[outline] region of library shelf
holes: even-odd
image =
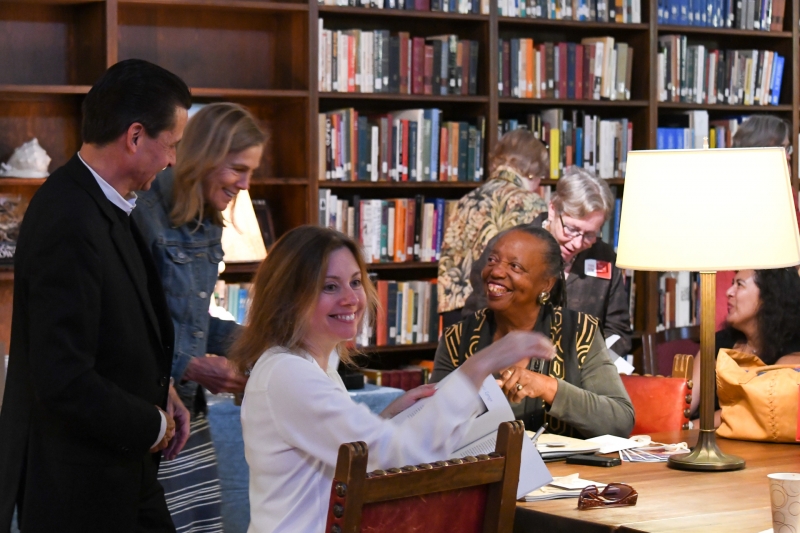
[[[624,178],[609,178],[604,181],[609,185],[624,185]],[[557,179],[543,179],[540,181],[540,185],[543,186],[549,185],[554,186],[558,184],[559,180]]]
[[[224,276],[230,274],[254,274],[257,270],[261,262],[242,262],[240,263],[225,263],[225,268],[221,275]]]
[[[13,266],[9,265],[2,265],[0,268],[0,281],[13,281],[14,277],[14,271]]]
[[[309,95],[309,91],[303,90],[289,90],[247,89],[196,87],[191,89],[192,96],[197,97],[237,98],[269,99],[292,98],[307,98]]]
[[[752,113],[775,112],[791,112],[793,108],[792,104],[769,105],[738,105],[716,104],[704,104],[680,102],[658,102],[658,109],[664,109],[687,110],[704,110],[718,112],[735,112]]]
[[[735,37],[756,37],[768,39],[792,39],[792,32],[781,31],[777,32],[753,30],[745,30],[730,28],[720,28],[674,25],[660,25],[656,28],[659,34],[682,34],[712,37],[728,36]]]
[[[391,181],[365,182],[366,181],[345,181],[323,180],[319,182],[319,188],[338,189],[400,189],[404,190],[411,189],[457,189],[470,190],[479,187],[484,182],[452,182],[448,181],[436,182],[431,181],[427,182],[409,181],[401,182]]]
[[[418,20],[423,20],[428,19],[432,20],[465,21],[472,21],[489,22],[491,15],[483,14],[466,14],[443,12],[391,9],[386,9],[355,7],[334,6],[320,5],[318,10],[320,14],[338,14],[352,16],[363,16],[373,18],[400,18]]]
[[[414,102],[425,103],[435,103],[439,102],[456,103],[480,103],[484,104],[489,102],[489,96],[459,95],[449,95],[445,96],[439,95],[406,94],[386,93],[366,93],[344,92],[320,92],[319,95],[320,100],[358,100],[387,101],[392,102],[396,101],[414,103]]]
[[[29,178],[7,177],[0,177],[0,187],[39,187],[45,182],[46,178]]]
[[[193,7],[210,8],[230,10],[245,10],[271,12],[290,11],[307,12],[309,8],[307,3],[283,2],[275,2],[264,0],[118,0],[119,5],[128,5],[133,4],[145,6],[160,6],[165,5],[181,7]]]
[[[377,346],[368,346],[358,347],[358,350],[366,354],[392,354],[408,352],[422,352],[435,350],[438,346],[438,342],[430,342],[428,343],[408,344]]]
[[[499,24],[506,26],[518,26],[541,27],[547,30],[565,29],[576,30],[603,30],[613,33],[624,31],[626,32],[645,31],[649,29],[649,24],[645,23],[610,23],[591,21],[555,20],[541,18],[511,17],[500,16],[498,19]]]
[[[589,100],[567,99],[545,99],[527,98],[501,97],[497,101],[503,105],[518,105],[535,106],[558,107],[576,107],[599,108],[603,107],[618,108],[645,108],[649,105],[647,100]]]
[[[438,262],[420,262],[410,261],[408,262],[396,262],[374,263],[368,263],[367,266],[368,270],[385,272],[389,271],[433,269],[434,270],[438,269]]]
[[[5,94],[28,94],[37,95],[41,94],[56,95],[86,95],[92,86],[86,85],[32,85],[0,84],[0,95]]]
[[[309,182],[308,178],[300,177],[253,177],[250,181],[250,185],[290,185],[307,186]]]

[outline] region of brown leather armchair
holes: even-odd
[[[331,494],[325,533],[375,533],[405,531],[417,531],[429,533],[459,532],[470,533],[510,533],[513,528],[524,426],[520,421],[501,423],[498,432],[496,451],[491,454],[426,464],[366,472],[368,453],[367,445],[362,442],[343,444],[340,448]]]
[[[633,405],[635,414],[635,424],[631,435],[688,429],[689,416],[690,414],[693,361],[693,355],[685,354],[674,355],[672,377],[627,375],[620,376]]]

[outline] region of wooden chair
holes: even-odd
[[[655,376],[621,375],[620,377],[631,399],[635,414],[635,424],[631,435],[646,434],[684,429],[688,429],[691,402],[692,376],[694,356],[689,354],[677,354],[673,361],[672,377]]]
[[[501,424],[498,431],[496,451],[490,454],[419,465],[366,472],[368,453],[367,445],[362,442],[344,444],[340,447],[332,489],[325,533],[373,533],[407,531],[423,531],[427,533],[461,532],[468,533],[508,533],[512,532],[516,503],[516,493],[519,477],[522,440],[525,434],[523,422],[515,421]]]
[[[687,353],[696,354],[699,349],[699,341],[700,335],[699,326],[689,326],[669,329],[656,333],[647,333],[642,336],[643,374],[666,375],[669,371],[673,363],[674,355]]]

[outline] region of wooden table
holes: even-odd
[[[517,503],[514,533],[556,532],[573,533],[696,532],[757,533],[772,527],[767,474],[778,472],[800,472],[800,446],[789,444],[773,444],[717,439],[717,444],[723,452],[738,455],[746,460],[746,469],[732,472],[690,472],[671,469],[664,463],[624,463],[620,466],[608,468],[571,465],[561,462],[547,464],[553,476],[562,476],[578,472],[582,478],[604,483],[624,482],[635,488],[639,495],[637,506],[578,511],[576,498],[525,503]],[[698,430],[653,435],[653,440],[670,443],[684,441],[694,446]]]

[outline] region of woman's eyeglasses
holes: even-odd
[[[581,492],[578,499],[578,509],[583,510],[601,507],[610,507],[631,506],[636,505],[638,498],[638,494],[633,487],[623,483],[610,483],[600,492],[595,485],[586,486]]]
[[[566,237],[571,240],[580,237],[587,243],[594,243],[598,237],[596,232],[582,232],[576,228],[565,224],[564,222],[562,213],[559,213],[559,217],[562,227],[563,232]]]

